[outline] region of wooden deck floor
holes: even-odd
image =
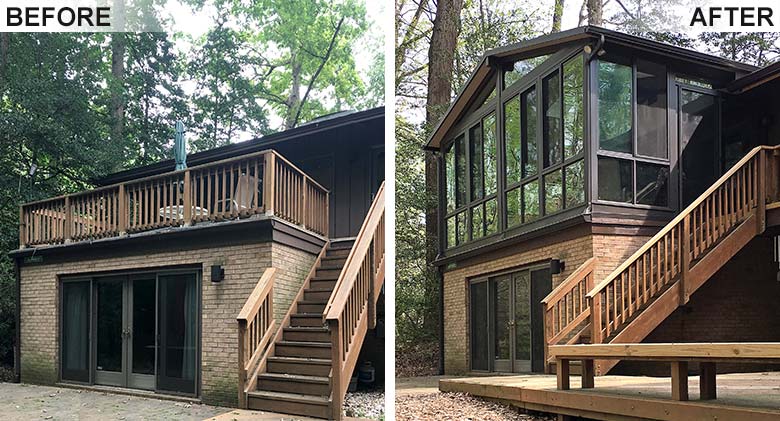
[[[462,392],[532,410],[604,420],[719,420],[780,420],[780,372],[766,373],[724,374],[718,375],[718,399],[709,401],[698,401],[698,376],[689,376],[690,401],[681,402],[671,400],[671,383],[669,378],[630,376],[610,376],[596,377],[594,389],[580,389],[580,376],[571,376],[571,391],[560,391],[556,389],[556,378],[552,375],[527,375],[442,379],[439,383],[440,390],[447,392]]]

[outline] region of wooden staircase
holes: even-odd
[[[303,297],[297,301],[297,311],[291,315],[289,323],[282,328],[282,335],[275,343],[275,355],[267,358],[266,370],[258,375],[256,390],[248,392],[247,407],[251,409],[325,418],[329,417],[330,409],[331,339],[331,335],[323,319],[323,311],[332,294],[340,273],[354,242],[350,240],[330,243],[317,265],[308,287],[303,290]]]
[[[639,343],[645,338],[679,306],[688,302],[692,294],[705,283],[742,248],[766,229],[767,204],[778,201],[778,184],[780,180],[780,147],[760,146],[751,151],[698,198],[600,283],[593,284],[594,259],[588,260],[544,299],[546,346],[580,343]],[[596,360],[595,367],[596,375],[604,375],[617,364],[616,360]],[[553,361],[548,360],[547,371],[553,371]]]
[[[267,270],[237,318],[239,325],[239,406],[244,408],[321,418],[341,419],[343,400],[363,342],[368,329],[375,327],[377,300],[384,281],[384,183],[379,190],[356,238],[348,240],[331,240],[323,247],[298,293],[282,321],[279,329],[275,329],[272,307],[274,268]]]

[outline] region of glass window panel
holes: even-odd
[[[132,304],[132,324],[133,328],[132,349],[132,372],[142,374],[154,374],[155,354],[155,296],[156,280],[152,278],[150,279],[137,279],[133,281],[132,286],[133,295]]]
[[[476,239],[480,238],[484,235],[483,220],[483,205],[479,204],[471,209],[471,227],[472,239]]]
[[[503,277],[491,281],[493,288],[493,295],[492,299],[494,310],[494,349],[495,359],[505,360],[510,358],[511,336],[511,331],[510,322],[513,318],[511,312],[510,292],[511,288],[511,281],[509,277]]]
[[[533,221],[539,218],[540,214],[539,185],[539,180],[535,180],[522,186],[523,192],[523,219],[524,223]]]
[[[489,338],[488,334],[489,330],[488,321],[489,321],[487,305],[488,299],[488,282],[471,283],[470,293],[471,329],[471,354],[472,362],[471,369],[489,371]]]
[[[535,175],[538,171],[537,123],[538,111],[536,90],[532,89],[522,94],[521,100],[522,112],[521,116],[523,168],[523,177]]]
[[[455,139],[455,157],[456,155],[455,163],[456,185],[456,208],[465,205],[467,201],[466,192],[467,175],[466,152],[466,140],[464,134]]]
[[[599,64],[598,78],[599,90],[598,106],[599,112],[599,145],[601,149],[606,150],[631,153],[633,151],[631,131],[632,125],[631,95],[632,85],[632,68],[628,66],[608,62],[601,60]]]
[[[78,282],[62,282],[62,345],[62,363],[62,376],[63,380],[90,382],[89,356],[90,332],[90,281],[82,281]]]
[[[713,85],[705,80],[693,77],[689,77],[681,75],[675,76],[675,81],[681,83],[708,89],[712,89]]]
[[[484,134],[483,142],[484,146],[483,154],[484,162],[483,168],[484,174],[484,193],[487,197],[496,193],[497,186],[496,151],[496,119],[495,114],[490,114],[483,120]]]
[[[522,223],[521,208],[522,210],[521,195],[521,190],[519,187],[512,190],[508,191],[506,195],[507,217],[507,226],[511,227],[519,225]]]
[[[543,149],[544,167],[546,168],[561,162],[562,158],[561,143],[561,111],[560,78],[558,72],[555,73],[545,78],[542,83],[543,87],[544,114],[543,143]]]
[[[492,198],[494,199],[487,200],[484,205],[485,207],[484,213],[485,225],[485,235],[490,235],[496,233],[498,230],[498,217],[497,198]]]
[[[465,243],[467,237],[466,216],[466,212],[464,211],[456,215],[456,226],[457,224],[456,233],[456,244],[461,244]]]
[[[580,160],[572,164],[568,165],[565,169],[566,197],[565,204],[567,208],[575,207],[585,203],[585,181],[584,160]]]
[[[636,203],[640,204],[660,206],[664,207],[668,206],[668,191],[669,169],[667,165],[656,165],[647,163],[637,162],[636,167],[636,182],[637,186]]]
[[[535,57],[521,60],[514,62],[511,69],[504,72],[504,88],[509,86],[529,73],[548,58],[549,58],[549,55]]]
[[[191,394],[195,392],[195,381],[197,368],[198,320],[198,298],[196,277],[192,274],[159,275],[158,320],[159,344],[157,367],[157,389]]]
[[[636,64],[637,68],[636,78],[637,90],[636,96],[637,106],[637,154],[662,158],[667,158],[667,107],[666,80],[666,66],[642,60],[637,60]]]
[[[122,309],[123,305],[123,283],[119,281],[97,281],[97,342],[96,369],[101,371],[122,372],[123,321]]]
[[[583,105],[583,61],[582,56],[578,55],[566,62],[563,66],[563,90],[564,134],[564,148],[565,158],[570,158],[580,153],[583,149],[583,122],[584,118]]]
[[[451,216],[453,217],[448,218],[446,223],[447,231],[447,247],[452,247],[457,245],[456,240],[456,231],[455,216]]]
[[[456,187],[455,178],[455,150],[454,145],[451,145],[445,153],[445,175],[446,191],[447,213],[451,212],[455,209],[456,205],[455,191]]]
[[[471,201],[480,199],[484,196],[483,177],[484,166],[483,157],[483,146],[482,129],[480,125],[476,125],[469,130],[470,164],[471,199]]]
[[[506,174],[507,185],[510,185],[517,182],[521,179],[521,165],[520,126],[520,96],[515,96],[504,104],[504,114],[505,120],[504,124],[505,136]]]
[[[598,199],[616,202],[631,203],[633,198],[632,179],[632,163],[631,161],[605,157],[598,157]]]
[[[563,209],[563,196],[562,173],[560,169],[544,176],[545,211],[545,214],[551,214]]]
[[[520,360],[531,360],[531,316],[530,312],[531,308],[531,299],[530,294],[531,290],[530,275],[528,271],[523,271],[515,275],[515,333],[516,337],[515,352],[515,359]]]

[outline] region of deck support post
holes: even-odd
[[[688,362],[686,361],[671,362],[672,400],[685,401],[689,400],[688,389]]]
[[[25,222],[24,207],[23,205],[19,207],[19,229],[20,249],[24,249],[27,244],[27,235],[26,237],[27,229],[27,225]]]
[[[183,197],[183,220],[184,218],[183,225],[186,226],[190,226],[192,223],[193,210],[192,207],[192,196],[191,177],[190,170],[185,170],[183,184],[184,188]]]
[[[331,336],[331,362],[332,366],[331,381],[331,410],[330,419],[335,420],[342,420],[342,415],[343,397],[342,390],[344,390],[342,382],[343,378],[342,344],[343,339],[341,330],[339,324],[340,320],[328,320],[328,325]]]
[[[688,302],[690,295],[689,277],[690,269],[690,255],[691,228],[690,213],[684,217],[683,224],[683,228],[680,239],[681,250],[680,263],[681,265],[679,283],[680,281],[679,295],[680,293],[679,300],[680,305],[684,305]]]
[[[247,346],[246,329],[246,320],[238,320],[238,371],[239,375],[238,388],[238,406],[242,409],[247,409],[247,395],[245,391],[247,377],[246,362],[246,350]]]
[[[275,153],[272,151],[268,151],[264,156],[264,164],[263,169],[264,173],[263,200],[263,204],[266,214],[270,216],[274,214],[275,183]]]
[[[594,359],[582,359],[581,362],[581,386],[583,389],[590,388],[594,388],[594,378],[595,374],[594,367]]]
[[[68,194],[64,199],[64,214],[65,212],[63,238],[65,245],[71,242],[73,223],[70,197]]]
[[[129,218],[129,209],[128,202],[126,197],[125,184],[121,183],[118,188],[119,188],[118,197],[118,213],[119,211],[118,220],[118,231],[120,236],[125,236],[127,233],[127,226]]]
[[[716,363],[712,362],[700,362],[700,400],[715,400],[717,395],[716,390]]]
[[[766,227],[765,221],[766,217],[767,190],[766,186],[767,168],[768,160],[766,151],[762,149],[758,154],[758,172],[756,181],[757,183],[756,189],[757,193],[756,202],[757,200],[756,217],[756,230],[757,234],[763,233]]]
[[[557,390],[570,390],[570,360],[566,359],[558,359],[556,368],[557,374]]]

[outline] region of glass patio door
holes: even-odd
[[[159,343],[159,353],[157,363],[157,389],[177,393],[194,394],[196,390],[198,329],[198,287],[196,275],[192,273],[162,275],[158,276],[158,304],[159,312],[158,321]]]
[[[678,112],[679,144],[681,155],[681,177],[682,207],[686,206],[692,202],[712,185],[719,175],[718,128],[718,120],[719,116],[717,96],[699,88],[680,86],[678,90],[679,96]]]

